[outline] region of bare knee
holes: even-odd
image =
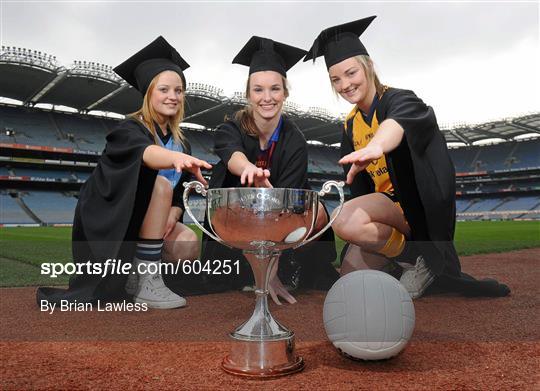
[[[160,175],[157,175],[154,186],[152,194],[152,198],[156,198],[163,202],[169,201],[169,205],[172,200],[173,194],[173,190],[171,185],[169,181],[164,177]]]
[[[194,231],[187,227],[183,227],[180,233],[166,239],[167,242],[165,246],[166,256],[168,260],[175,261],[191,260],[199,258],[200,247],[200,243],[197,236]]]
[[[370,222],[370,220],[366,213],[361,210],[354,208],[349,204],[345,203],[341,211],[332,224],[332,227],[335,233],[342,239],[349,242],[356,238],[361,237],[363,231]],[[334,210],[332,217],[336,214],[338,210]]]
[[[369,224],[355,223],[355,225],[346,225],[346,224],[338,226],[334,229],[335,234],[343,240],[347,242],[354,243],[360,245],[365,242],[368,241],[372,234]]]
[[[177,249],[175,253],[176,256],[175,259],[184,260],[193,260],[199,258],[200,248],[200,242],[196,234],[192,230],[188,229],[178,238],[177,245]]]

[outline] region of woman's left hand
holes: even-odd
[[[173,152],[174,156],[173,165],[177,172],[184,170],[188,171],[194,175],[197,180],[207,186],[207,182],[203,176],[201,172],[201,168],[210,169],[213,167],[208,162],[180,152]]]
[[[383,151],[382,147],[376,144],[374,145],[371,143],[364,148],[360,149],[342,157],[338,163],[342,165],[348,164],[352,165],[347,175],[346,183],[350,185],[353,181],[355,176],[360,172],[366,168],[372,161],[376,161],[383,156]]]

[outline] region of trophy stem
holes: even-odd
[[[270,277],[272,273],[272,269],[277,266],[276,262],[279,260],[280,252],[264,255],[249,253],[243,253],[250,264],[254,275],[255,283],[255,292],[256,298],[255,307],[251,317],[231,334],[233,338],[241,340],[257,340],[255,341],[281,339],[290,337],[293,333],[274,319],[270,312],[268,304],[268,286]]]
[[[240,326],[230,335],[234,341],[232,345],[231,353],[222,361],[222,368],[229,373],[241,376],[263,378],[282,376],[300,371],[304,368],[303,358],[295,355],[294,348],[294,333],[275,320],[270,312],[268,304],[268,283],[280,255],[280,251],[269,254],[261,252],[257,254],[244,252],[246,258],[250,264],[254,273],[256,302],[253,313],[249,320]]]

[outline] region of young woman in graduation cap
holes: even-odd
[[[325,29],[317,38],[303,61],[324,56],[332,88],[354,106],[345,122],[341,146],[342,164],[354,198],[347,202],[333,225],[335,232],[349,244],[342,254],[342,274],[360,268],[376,268],[390,271],[399,264],[403,267],[401,281],[413,298],[419,298],[432,283],[442,289],[457,291],[470,295],[505,296],[511,292],[507,286],[491,279],[477,280],[462,272],[453,241],[456,217],[455,210],[455,171],[447,149],[444,137],[438,127],[433,109],[427,105],[411,91],[388,87],[382,84],[375,73],[373,63],[359,37],[376,17],[374,16]]]
[[[189,66],[172,46],[162,37],[158,38],[113,70],[144,96],[142,108],[117,125],[107,136],[107,143],[97,166],[80,191],[73,227],[73,255],[76,262],[85,263],[89,261],[106,265],[106,259],[133,263],[129,276],[122,274],[93,275],[88,273],[73,276],[67,291],[50,288],[40,288],[37,293],[38,305],[40,300],[90,302],[113,300],[123,297],[125,288],[136,303],[143,303],[152,308],[174,308],[184,306],[187,301],[166,287],[158,268],[163,253],[175,260],[199,256],[197,238],[191,230],[179,222],[183,212],[182,197],[182,183],[192,174],[200,181],[205,182],[200,168],[212,168],[208,163],[189,155],[190,148],[179,126],[183,117],[186,82],[183,72]]]
[[[233,63],[249,66],[249,74],[246,90],[247,106],[217,128],[215,139],[215,152],[221,159],[214,168],[209,188],[245,186],[310,189],[307,180],[308,156],[307,144],[303,135],[294,123],[282,113],[283,105],[288,95],[286,72],[305,55],[306,51],[269,39],[253,36],[234,59]],[[336,257],[333,232],[326,232],[319,242],[295,252],[284,254],[279,261],[280,276],[287,279],[286,283],[313,288],[328,289],[337,278],[338,274],[331,264]],[[231,251],[206,237],[203,244],[203,259],[242,259],[241,252]],[[269,288],[273,300],[279,304],[279,295],[290,303],[296,302],[282,284],[275,270]],[[247,267],[245,274],[233,281],[230,277],[221,281],[228,288],[238,288],[250,284],[251,271]],[[323,213],[317,224],[319,229],[325,225],[329,216]],[[217,290],[220,282],[214,278],[211,282]]]

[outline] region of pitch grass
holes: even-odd
[[[39,266],[43,262],[71,262],[71,228],[59,227],[19,227],[15,228],[0,228],[0,286],[51,285],[65,285],[68,280],[67,276],[60,276],[54,279],[46,275],[41,275]],[[470,221],[457,223],[455,242],[459,255],[502,252],[518,249],[540,247],[540,221]],[[338,238],[336,242],[337,252],[339,255],[344,243]],[[201,231],[194,227],[200,239]]]

